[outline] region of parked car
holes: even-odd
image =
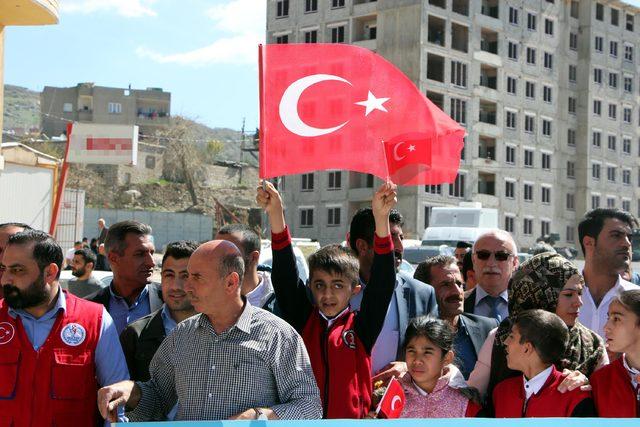
[[[403,259],[409,262],[412,266],[416,266],[420,263],[431,257],[439,255],[451,255],[452,251],[450,247],[445,245],[439,246],[418,246],[405,248],[403,252]]]

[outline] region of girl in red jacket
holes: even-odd
[[[607,348],[610,352],[623,354],[619,358],[608,365],[596,371],[591,377],[591,381],[596,408],[600,417],[622,418],[639,417],[639,410],[640,350],[640,290],[629,290],[622,293],[611,302],[608,313],[609,317],[604,328]]]

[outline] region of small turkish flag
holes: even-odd
[[[454,181],[458,171],[465,130],[426,98],[405,75],[392,64],[372,51],[356,46],[341,44],[274,44],[260,47],[260,105],[261,109],[260,130],[260,177],[265,178],[321,170],[338,169],[369,173],[384,179],[390,176],[396,183],[402,185],[437,184]],[[385,160],[385,146],[389,146],[389,169]]]
[[[390,419],[399,418],[403,410],[405,402],[405,395],[401,385],[394,376],[390,381],[388,386],[380,402],[376,411],[378,417]]]

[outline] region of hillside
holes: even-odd
[[[4,117],[3,128],[8,130],[11,129],[21,128],[28,129],[40,126],[40,93],[23,87],[6,84],[4,87]]]

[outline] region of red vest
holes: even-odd
[[[323,417],[331,419],[341,418],[362,419],[369,411],[371,404],[372,385],[371,380],[371,360],[362,343],[355,333],[354,328],[355,313],[349,311],[334,321],[330,329],[326,328],[327,322],[315,307],[302,332],[302,336],[309,354],[314,373],[320,392],[323,405]]]
[[[20,318],[13,319],[8,313],[8,308],[4,300],[0,300],[0,426],[27,427],[57,426],[92,427],[97,424],[97,387],[94,357],[101,330],[103,306],[77,298],[65,292],[66,310],[59,313],[45,342],[39,350],[35,351],[25,331]]]
[[[600,417],[613,418],[631,418],[639,416],[637,406],[636,394],[633,388],[630,377],[623,364],[622,356],[610,364],[599,369],[592,374],[590,381],[593,388],[593,395],[597,412]]]
[[[531,395],[525,407],[525,400],[524,381],[522,375],[504,380],[497,384],[493,392],[493,401],[495,412],[495,418],[554,417],[570,417],[578,404],[584,400],[591,397],[590,393],[577,389],[561,394],[557,389],[563,380],[562,374],[553,367],[552,372],[539,393]]]

